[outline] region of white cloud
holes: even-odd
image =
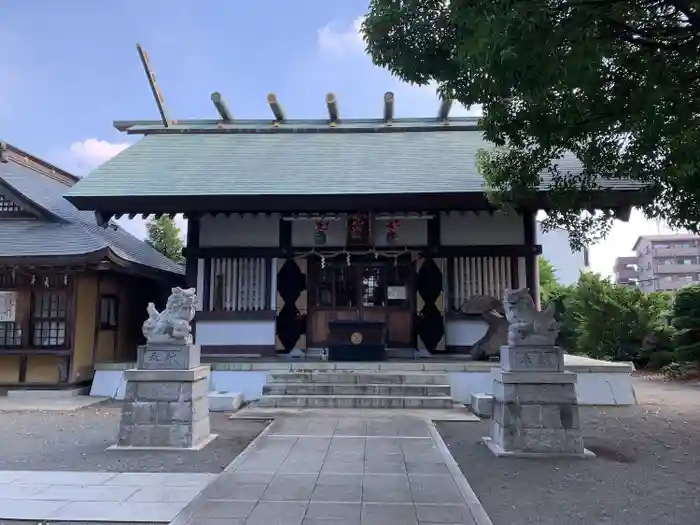
[[[68,162],[77,168],[77,173],[82,174],[86,174],[127,148],[129,143],[113,143],[103,140],[92,138],[82,141],[73,142],[70,147],[66,155]]]
[[[320,51],[324,54],[335,56],[345,56],[355,54],[364,54],[365,50],[365,45],[360,31],[362,22],[364,17],[360,16],[349,24],[342,24],[338,22],[331,22],[318,30],[318,46]]]

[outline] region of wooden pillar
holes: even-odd
[[[185,255],[186,259],[185,282],[187,288],[196,288],[197,284],[198,258],[198,250],[200,242],[200,215],[188,215],[188,228]]]
[[[527,210],[522,212],[524,232],[524,244],[527,249],[525,257],[525,285],[529,290],[534,302],[539,310],[540,304],[539,276],[537,240],[537,230],[536,211]]]
[[[188,227],[185,252],[185,284],[186,288],[197,288],[198,258],[198,252],[200,241],[200,215],[196,215],[192,214],[187,217],[188,223]],[[191,321],[192,333],[192,337],[196,338],[196,320]],[[209,298],[207,297],[202,297],[202,304]],[[197,290],[197,294],[202,293],[202,290]]]
[[[278,243],[282,251],[285,256],[291,256],[292,248],[292,222],[284,219],[282,216],[279,221],[279,236]]]

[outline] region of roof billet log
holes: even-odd
[[[215,92],[211,94],[211,99],[213,103],[223,122],[230,122],[234,120],[233,114],[230,111],[222,96],[219,92]]]
[[[331,126],[335,126],[339,120],[339,116],[337,98],[334,93],[328,93],[325,98],[327,107],[328,108],[329,118]]]
[[[277,99],[276,95],[273,93],[269,93],[267,96],[267,101],[275,118],[275,123],[279,124],[285,120],[285,116],[282,108]]]
[[[384,98],[384,107],[383,116],[384,120],[387,124],[391,124],[394,114],[394,102],[395,98],[394,93],[389,91],[385,93]]]
[[[441,102],[439,107],[437,119],[445,124],[448,120],[450,111],[452,107],[453,101],[452,99],[442,98]]]

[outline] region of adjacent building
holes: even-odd
[[[636,254],[636,262],[638,286],[644,291],[674,290],[695,282],[700,281],[700,236],[688,234],[671,234],[667,235],[658,235],[640,236],[635,243],[633,249]]]
[[[80,386],[92,380],[94,363],[135,359],[137,345],[142,339],[141,328],[145,315],[147,302],[166,297],[169,286],[179,284],[184,274],[183,268],[111,222],[98,222],[93,212],[78,210],[63,197],[80,179],[9,144],[0,142],[0,388],[67,388]]]
[[[570,245],[569,232],[561,228],[556,228],[545,232],[538,223],[538,238],[542,247],[542,256],[551,263],[557,280],[560,285],[572,285],[578,282],[581,272],[586,271],[590,265],[589,251],[587,246],[578,251],[572,250]]]
[[[613,271],[616,284],[633,286],[637,286],[639,277],[637,266],[637,256],[622,256],[615,259],[614,267]]]

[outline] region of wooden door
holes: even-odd
[[[401,347],[414,347],[413,326],[413,272],[409,264],[396,265],[392,262],[372,261],[351,264],[353,265],[327,263],[323,269],[318,261],[310,264],[309,283],[309,293],[310,305],[308,322],[309,346],[324,347],[328,344],[328,322],[335,320],[355,320],[378,321],[386,323],[388,346]]]

